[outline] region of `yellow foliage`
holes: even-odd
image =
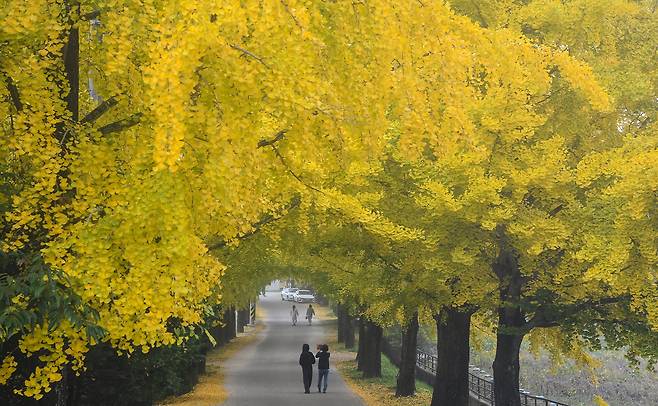
[[[340,240],[348,248],[320,251],[337,256],[345,271],[332,271],[331,280],[343,293],[371,306],[369,313],[384,318],[423,304],[417,292],[422,287],[442,298],[431,304],[481,302],[492,305],[490,265],[500,249],[499,230],[507,231],[526,274],[537,274],[533,287],[551,288],[567,280],[595,287],[579,296],[601,292],[599,282],[614,293],[631,293],[635,305],[657,326],[655,226],[648,215],[654,209],[658,158],[653,110],[637,115],[654,97],[650,45],[634,44],[628,57],[623,41],[604,30],[618,22],[634,38],[654,32],[641,6],[622,1],[551,0],[478,2],[410,2],[242,1],[80,1],[80,10],[72,10],[67,2],[7,0],[0,11],[2,56],[0,167],[15,179],[2,197],[2,252],[35,254],[60,275],[53,280],[81,298],[82,304],[98,313],[105,340],[121,352],[143,351],[182,340],[166,327],[173,318],[186,327],[200,322],[207,305],[222,301],[221,282],[249,278],[247,273],[228,277],[231,258],[208,249],[214,246],[234,246],[273,216],[281,216],[293,195],[304,198],[298,228],[310,235],[320,227],[330,241]],[[96,341],[66,319],[50,330],[44,322],[20,338],[20,352],[45,356],[19,392],[37,399],[60,378],[63,364],[83,367],[85,351]],[[62,51],[77,34],[80,43],[78,109],[74,112],[68,96],[71,86]],[[17,366],[5,357],[0,374],[5,381]],[[556,267],[545,257],[561,249],[565,260]],[[313,266],[336,269],[316,254]],[[523,35],[524,27],[533,27],[546,36]],[[298,240],[276,241],[272,253]],[[15,306],[29,306],[29,298],[15,297]],[[388,190],[377,181],[405,184]],[[98,21],[90,22],[85,15],[96,11]],[[631,84],[617,78],[628,72]]]
[[[607,402],[600,396],[599,395],[595,395],[593,399],[597,406],[609,406]]]

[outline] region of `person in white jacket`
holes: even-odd
[[[299,313],[295,305],[293,305],[290,313],[292,320],[292,325],[295,326],[296,326],[298,315],[299,317]]]

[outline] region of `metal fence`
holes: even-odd
[[[471,366],[469,372],[469,388],[473,397],[486,402],[493,406],[495,403],[494,397],[493,378],[478,368]],[[521,406],[568,406],[567,404],[548,399],[542,396],[531,395],[528,391],[520,390],[521,402]],[[417,365],[421,368],[436,375],[437,369],[437,357],[433,355],[424,352],[418,348],[417,353]]]

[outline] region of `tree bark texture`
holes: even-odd
[[[66,42],[63,48],[63,54],[64,70],[68,92],[64,97],[68,111],[73,122],[78,122],[79,106],[79,31],[76,25],[73,25],[73,11],[79,13],[80,6],[77,0],[68,0],[65,4],[72,27],[68,32]],[[61,372],[62,378],[60,381],[54,384],[55,400],[55,406],[68,406],[70,402],[69,395],[69,377],[70,373],[68,364],[63,367]],[[56,129],[56,136],[61,146],[60,156],[64,156],[68,150],[65,127],[62,120],[62,124],[58,125]],[[60,169],[60,174],[66,176],[68,171]]]
[[[497,341],[496,353],[493,365],[494,379],[494,395],[496,405],[505,406],[521,406],[519,388],[519,355],[520,347],[524,337],[525,317],[520,306],[522,283],[522,278],[516,255],[510,250],[503,249],[494,265],[493,269],[499,280],[499,299]]]
[[[381,377],[381,356],[382,350],[381,345],[383,333],[383,328],[369,320],[366,320],[365,325],[365,336],[363,352],[362,367],[363,377],[366,378]]]
[[[439,314],[435,316],[438,340],[437,347],[438,361],[436,377],[432,399],[431,406],[469,406],[469,388],[468,384],[470,339],[470,322],[472,311],[468,310],[451,308],[444,308]]]
[[[248,325],[248,314],[249,310],[247,309],[239,309],[237,312],[237,332],[240,333],[244,333],[245,329],[244,328],[247,323]]]
[[[344,334],[344,343],[346,348],[350,349],[354,347],[355,343],[355,339],[354,318],[346,310],[345,314],[346,314],[345,320],[346,318],[344,329],[345,327]]]
[[[222,335],[222,343],[227,343],[231,341],[235,336],[235,316],[233,308],[228,308],[224,310],[222,317],[222,321],[223,325],[221,329]]]
[[[416,389],[415,383],[416,377],[417,347],[417,336],[419,328],[418,317],[418,313],[415,312],[412,317],[407,326],[405,326],[402,332],[402,338],[401,359],[397,381],[396,390],[396,396],[414,396]]]
[[[362,315],[359,319],[359,337],[357,357],[357,371],[363,371],[363,361],[365,349],[366,335],[366,331],[365,320]]]
[[[337,343],[341,343],[345,342],[345,308],[340,304],[336,304],[337,327]]]
[[[235,307],[230,307],[228,312],[229,317],[228,321],[229,333],[229,339],[233,339],[237,336],[236,313]]]

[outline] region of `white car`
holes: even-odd
[[[296,288],[283,288],[281,292],[281,299],[284,300],[293,300],[293,296],[296,291],[298,291],[298,289]]]
[[[281,296],[281,300],[284,301],[284,300],[288,300],[288,292],[289,288],[282,288],[280,292]]]
[[[315,302],[315,297],[310,290],[299,290],[298,291],[294,293],[293,300],[299,303],[310,303]]]

